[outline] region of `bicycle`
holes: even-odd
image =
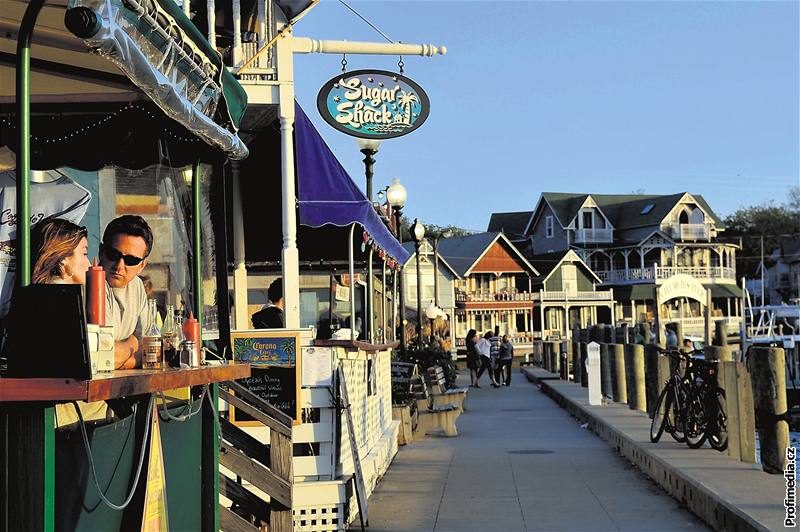
[[[690,448],[700,448],[707,439],[712,448],[719,451],[724,451],[727,447],[728,438],[727,427],[727,415],[725,411],[725,392],[717,384],[717,360],[709,361],[698,359],[691,359],[688,373],[690,385],[689,393],[686,403],[686,410],[683,417],[686,442]]]
[[[677,350],[657,348],[660,353],[665,354],[676,361],[675,368],[661,391],[650,416],[652,420],[650,434],[651,442],[655,443],[659,441],[662,435],[666,431],[678,442],[686,441],[684,417],[685,405],[689,390],[689,385],[685,373],[690,357]]]

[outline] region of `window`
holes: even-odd
[[[584,211],[582,214],[583,228],[586,229],[591,229],[593,226],[593,213],[590,211]]]
[[[546,238],[553,238],[554,236],[554,223],[553,216],[547,216],[545,220],[546,222]]]
[[[577,267],[573,264],[566,264],[562,266],[562,289],[569,293],[577,293]]]
[[[652,204],[647,204],[642,210],[640,213],[642,215],[646,215],[650,213],[653,209],[655,206],[655,204],[650,203]]]

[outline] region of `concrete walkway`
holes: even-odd
[[[520,374],[515,367],[510,388],[492,389],[484,376],[485,387],[470,390],[466,411],[458,420],[459,437],[453,438],[428,438],[400,448],[395,460],[369,500],[370,531],[454,531],[588,530],[705,530],[705,526],[630,464],[611,450],[606,443],[580,425]],[[467,383],[461,375],[458,382]]]

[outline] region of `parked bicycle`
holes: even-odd
[[[686,440],[687,445],[691,448],[700,448],[707,439],[711,447],[719,451],[724,451],[727,447],[728,434],[727,429],[727,416],[725,410],[725,394],[723,389],[718,386],[717,379],[718,360],[691,359],[689,377],[690,389],[686,404],[686,411],[683,417]]]
[[[673,371],[661,392],[650,415],[652,419],[650,435],[651,442],[655,443],[659,441],[663,433],[667,432],[678,442],[686,442],[683,417],[685,410],[685,405],[690,391],[686,371],[689,365],[690,357],[680,351],[672,349],[669,350],[658,348],[659,352],[668,356],[672,359],[674,367]]]

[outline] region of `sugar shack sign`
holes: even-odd
[[[328,81],[319,92],[317,100],[318,109],[324,120],[338,130],[349,135],[362,138],[383,139],[393,138],[407,134],[420,127],[428,117],[430,104],[428,97],[422,88],[411,79],[393,72],[378,70],[359,70],[342,74]]]

